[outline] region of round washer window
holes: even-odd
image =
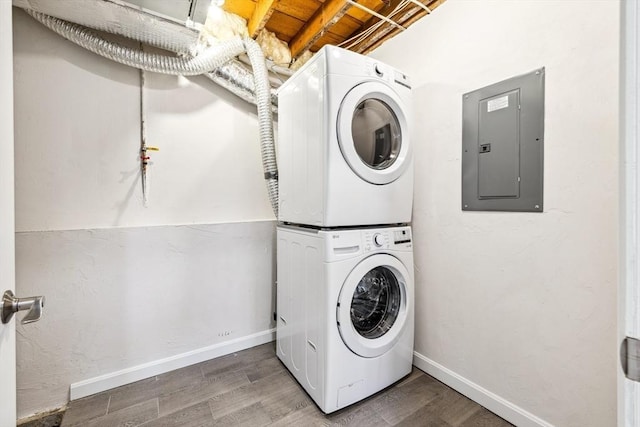
[[[387,168],[393,164],[397,158],[401,148],[401,133],[398,119],[390,107],[383,101],[373,98],[368,98],[358,104],[353,114],[351,128],[354,146],[357,153],[361,160],[370,167],[378,170]]]
[[[355,288],[351,305],[351,320],[356,331],[364,338],[373,339],[379,338],[389,331],[398,317],[401,304],[401,290],[397,278],[390,269],[381,266],[373,269],[366,273]]]

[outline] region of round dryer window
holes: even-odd
[[[397,94],[388,86],[379,82],[366,82],[352,88],[342,101],[338,115],[337,129],[339,145],[344,158],[353,171],[365,181],[375,184],[388,184],[399,178],[410,164],[411,147],[403,103]]]
[[[338,301],[337,318],[337,323],[343,342],[355,353],[363,357],[376,357],[383,354],[393,347],[404,331],[407,315],[407,280],[409,273],[401,262],[396,258],[387,254],[377,254],[369,257],[360,262],[351,272],[343,284]]]
[[[398,156],[401,145],[401,132],[398,120],[389,106],[381,100],[369,98],[359,103],[353,114],[351,130],[355,149],[361,160],[371,167],[379,170],[388,168],[394,163]]]

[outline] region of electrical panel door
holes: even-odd
[[[526,75],[515,77],[463,95],[462,189],[462,210],[470,210],[543,212],[543,150],[544,128],[544,67]]]

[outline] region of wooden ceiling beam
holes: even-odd
[[[364,53],[369,51],[371,46],[382,40],[386,40],[391,34],[395,34],[397,32],[395,27],[383,23],[382,25],[359,44],[352,49],[359,53]],[[425,11],[418,6],[410,3],[393,16],[393,20],[406,27],[407,27],[404,23],[414,16],[414,15]],[[370,19],[365,26],[366,30],[374,25],[378,24],[378,20]],[[390,14],[396,4],[395,0],[391,2],[389,13]]]
[[[358,0],[358,3],[378,13],[390,0]],[[363,23],[370,19],[371,15],[367,12],[361,9],[353,7],[347,11],[347,15]]]
[[[368,46],[393,30],[395,28],[387,24],[382,23],[379,29],[375,31],[364,40],[351,49],[359,53],[363,53]],[[402,19],[407,12],[407,8],[412,6],[407,6],[392,18],[390,14],[401,4],[403,0],[391,0],[388,4],[379,11],[379,13],[396,21],[402,21]],[[380,24],[380,19],[372,16],[364,25],[360,31],[365,31],[375,25]],[[420,7],[413,5],[417,11]],[[372,41],[373,38],[377,38],[376,39]]]
[[[279,0],[258,0],[256,4],[255,8],[250,19],[248,23],[248,30],[250,37],[255,38],[260,30],[264,28],[267,22],[275,9],[275,3]]]
[[[400,31],[395,28],[385,24],[371,34],[362,42],[352,48],[355,52],[366,54],[370,52],[379,46],[385,41],[396,35]],[[404,10],[397,14],[395,20],[406,28],[428,13],[428,12],[416,5],[409,4]],[[419,0],[432,11],[446,0]],[[370,20],[364,27],[369,28],[377,22]],[[391,6],[393,6],[395,0],[393,0]]]
[[[376,12],[380,14],[388,17],[391,12],[399,6],[404,0],[391,0]],[[378,19],[380,18],[372,17],[365,22],[364,29],[368,28],[380,20]]]
[[[318,9],[314,14],[300,30],[291,40],[289,46],[294,60],[308,49],[332,26],[346,13],[350,6],[346,0],[326,0]]]
[[[399,32],[394,29],[385,37],[379,38],[360,53],[367,54],[374,50],[387,40],[395,36]],[[405,21],[403,23],[404,27],[408,27],[429,13],[424,10],[422,10]],[[430,8],[431,12],[437,7],[447,0],[434,0],[426,5]]]

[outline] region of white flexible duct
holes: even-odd
[[[237,62],[233,63],[231,61],[213,71],[206,74],[205,76],[217,84],[231,92],[242,99],[254,105],[258,102],[256,100],[255,87],[253,73]],[[277,90],[272,87],[270,90],[271,107],[273,112],[277,114]]]
[[[104,39],[88,28],[33,11],[26,11],[33,17],[48,28],[70,41],[90,51],[119,63],[152,72],[177,75],[190,76],[203,74],[216,68],[245,51],[242,40],[238,38],[234,38],[212,47],[204,51],[196,57],[188,58],[173,56],[161,55],[127,47],[117,43]]]
[[[261,152],[265,178],[271,205],[277,218],[278,212],[278,193],[277,168],[274,143],[271,103],[271,90],[263,53],[258,44],[250,38],[234,38],[214,46],[192,58],[184,58],[155,54],[134,49],[106,40],[87,28],[37,12],[26,10],[32,17],[66,39],[90,51],[117,62],[147,71],[175,75],[192,75],[207,74],[246,50],[252,65],[259,125]]]
[[[88,28],[138,41],[146,45],[157,47],[167,51],[176,53],[180,56],[196,56],[199,49],[199,32],[184,23],[179,23],[138,8],[132,7],[125,2],[118,0],[12,0],[15,6],[50,16]],[[255,88],[252,71],[242,64],[250,64],[248,56],[243,54],[216,68],[214,76],[210,73],[206,75],[217,84],[244,100],[255,105]],[[266,61],[267,68],[278,76],[290,76],[293,71],[278,67]],[[277,96],[275,87],[280,85],[271,77],[273,111],[277,112]]]
[[[245,38],[245,48],[252,65],[254,78],[258,113],[259,129],[261,137],[261,152],[265,179],[272,208],[277,218],[278,214],[278,176],[273,129],[273,122],[271,106],[271,88],[269,80],[268,71],[265,65],[265,60],[263,52],[260,46],[253,39]],[[254,66],[258,63],[263,65],[259,67]]]
[[[23,9],[37,12],[106,33],[118,35],[183,56],[196,56],[201,49],[199,42],[199,32],[184,22],[177,22],[131,6],[118,0],[13,0],[13,4]],[[250,64],[248,55],[242,54],[217,68],[214,72],[206,75],[217,84],[242,99],[254,105],[256,104],[253,74],[244,64]],[[272,111],[277,112],[277,95],[275,87],[279,87],[282,79],[278,76],[290,77],[293,71],[275,65],[266,60],[267,68],[271,73],[271,95]]]

